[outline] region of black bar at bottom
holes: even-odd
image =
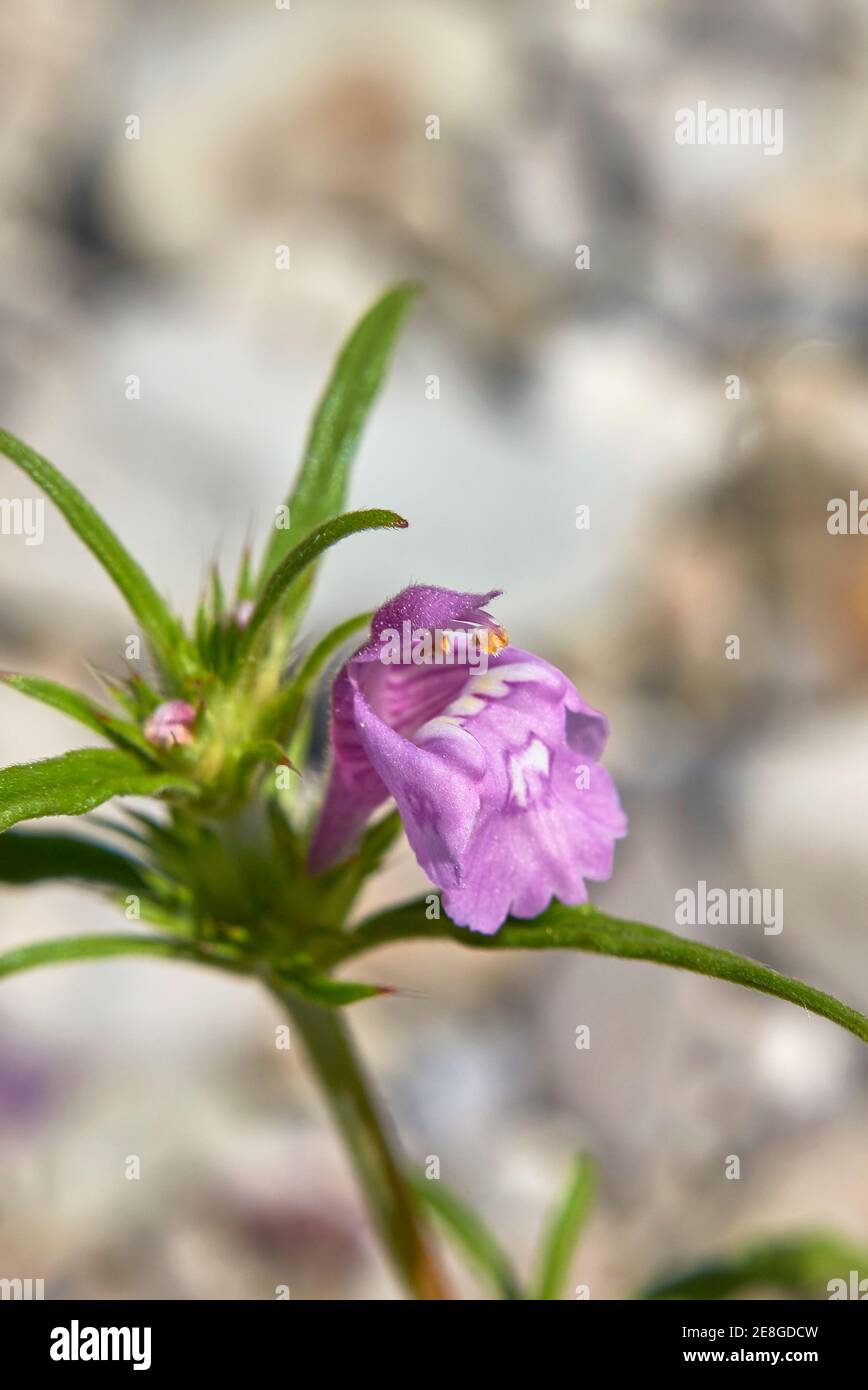
[[[826,1373],[861,1363],[868,1323],[858,1301],[577,1302],[541,1305],[542,1312],[525,1303],[499,1315],[494,1305],[437,1305],[294,1301],[266,1302],[78,1302],[0,1301],[0,1334],[4,1351],[19,1371],[37,1370],[61,1376],[135,1373],[154,1376],[188,1370],[229,1376],[281,1369],[290,1377],[312,1361],[331,1375],[338,1364],[411,1377],[421,1371],[428,1379],[440,1363],[446,1376],[477,1362],[491,1376],[501,1366],[517,1376],[516,1354],[537,1364],[533,1380],[545,1380],[554,1356],[562,1357],[560,1376],[570,1365],[577,1375],[601,1365],[614,1371],[649,1372],[683,1369],[808,1366]]]

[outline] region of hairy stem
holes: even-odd
[[[345,1142],[349,1155],[378,1231],[406,1288],[418,1299],[435,1300],[450,1298],[420,1221],[416,1200],[402,1172],[396,1145],[368,1083],[348,1031],[338,1011],[306,1001],[275,985],[271,986],[302,1035],[308,1055],[321,1084],[327,1102]]]

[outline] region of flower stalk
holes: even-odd
[[[273,990],[302,1036],[309,1061],[343,1138],[358,1181],[384,1245],[403,1284],[412,1295],[421,1300],[442,1300],[450,1297],[419,1214],[418,1203],[402,1171],[402,1161],[395,1138],[390,1132],[339,1011],[304,1000],[274,983]]]

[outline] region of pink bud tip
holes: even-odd
[[[243,630],[248,624],[252,616],[254,610],[255,604],[253,599],[244,599],[237,607],[235,611],[235,622],[238,627]]]
[[[193,739],[191,726],[194,724],[197,714],[195,707],[185,700],[171,700],[159,705],[150,716],[144,727],[144,733],[147,740],[155,746],[165,749],[178,745],[191,743]]]

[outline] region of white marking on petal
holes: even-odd
[[[471,717],[485,709],[484,701],[470,692],[457,698],[447,707],[449,717]]]
[[[455,732],[464,733],[463,728],[458,718],[454,715],[444,714],[433,718],[420,727],[413,737],[414,742],[419,743],[435,738],[454,736]]]
[[[491,667],[485,672],[471,678],[468,689],[474,694],[499,699],[509,694],[509,685],[513,683],[532,682],[551,685],[556,688],[559,684],[558,679],[543,666],[529,662],[515,662]]]
[[[534,738],[522,751],[508,756],[507,765],[512,800],[519,806],[525,808],[533,797],[540,789],[540,783],[548,777],[550,769],[550,751],[541,740]]]
[[[531,662],[517,662],[490,668],[470,677],[457,697],[449,704],[440,717],[459,720],[473,717],[485,710],[487,700],[500,700],[510,695],[510,685],[522,683],[536,683],[557,691],[560,687],[559,677],[542,666]]]
[[[485,756],[481,746],[458,718],[442,714],[430,720],[418,730],[413,739],[418,747],[435,740],[447,746],[436,750],[438,755],[445,755],[455,770],[469,775],[474,779],[482,776],[485,769]]]
[[[503,665],[469,677],[458,696],[438,715],[429,720],[417,730],[413,737],[414,743],[421,744],[436,738],[453,738],[467,732],[464,721],[470,719],[484,711],[488,700],[499,700],[509,696],[511,685],[532,682],[557,690],[561,689],[558,675],[535,663],[524,662]]]

